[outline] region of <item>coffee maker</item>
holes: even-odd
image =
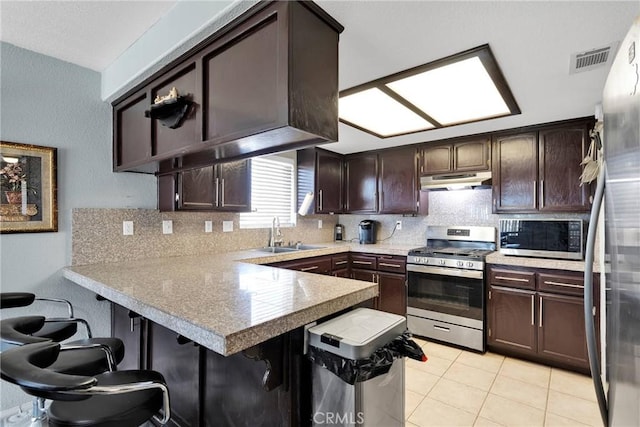
[[[361,244],[372,244],[376,243],[376,222],[372,220],[362,220],[359,224],[358,228],[359,242]]]

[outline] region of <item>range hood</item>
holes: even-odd
[[[478,187],[490,186],[492,176],[490,171],[480,172],[462,173],[430,176],[422,177],[420,182],[421,186],[421,190],[444,190],[467,189]]]

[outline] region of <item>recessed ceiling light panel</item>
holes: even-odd
[[[466,51],[400,72],[342,91],[340,95],[339,109],[340,120],[363,131],[382,137],[394,136],[510,115],[519,114],[520,110],[487,44]]]
[[[357,127],[365,129],[380,136],[384,137],[430,129],[434,127],[434,125],[392,98],[379,89],[373,88],[347,96],[341,97],[339,101],[339,115],[341,120]]]

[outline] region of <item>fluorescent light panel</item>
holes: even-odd
[[[345,121],[384,137],[429,129],[434,127],[434,125],[401,104],[377,88],[372,88],[339,99],[340,118]]]
[[[443,125],[468,122],[507,115],[511,112],[478,56],[424,72],[387,84],[389,88],[425,112]]]
[[[495,61],[488,45],[483,45],[428,64],[423,65],[401,72],[343,91],[339,101],[339,118],[343,122],[380,137],[394,136],[521,113]]]

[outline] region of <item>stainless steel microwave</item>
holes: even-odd
[[[500,243],[499,250],[501,254],[507,255],[574,260],[584,260],[584,220],[544,219],[500,219],[499,239]]]

